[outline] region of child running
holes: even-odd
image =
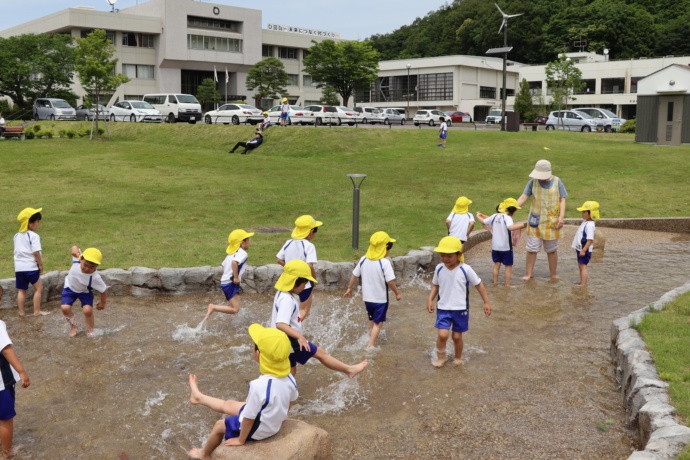
[[[439,129],[439,142],[438,146],[442,148],[446,148],[446,141],[448,132],[448,128],[444,117],[439,117],[439,121],[441,122]]]
[[[370,239],[370,245],[366,253],[355,266],[353,273],[344,297],[348,298],[352,296],[352,290],[358,278],[362,278],[362,294],[369,320],[369,332],[370,338],[366,348],[368,349],[374,346],[385,321],[389,303],[388,288],[394,292],[397,301],[401,301],[401,296],[395,283],[395,276],[391,262],[387,257],[391,248],[396,240],[392,238],[384,231],[380,231],[373,234]]]
[[[432,281],[432,287],[428,300],[427,309],[429,313],[434,313],[434,303],[438,298],[436,327],[438,331],[436,346],[437,358],[432,364],[436,368],[442,367],[446,361],[446,343],[449,336],[449,331],[452,327],[455,356],[453,363],[458,366],[464,363],[462,359],[463,343],[462,333],[469,331],[469,287],[470,283],[475,286],[484,302],[484,312],[487,317],[491,315],[491,307],[485,288],[480,279],[471,267],[464,263],[464,257],[460,240],[452,236],[447,236],[442,239],[434,251],[440,253],[441,263],[436,266]]]
[[[0,440],[2,448],[2,459],[9,459],[15,456],[15,452],[12,446],[13,440],[13,420],[16,415],[15,406],[15,386],[17,382],[21,380],[21,386],[25,388],[29,387],[30,381],[28,376],[15,352],[10,339],[8,335],[5,322],[0,320],[0,396]]]
[[[74,315],[71,307],[78,298],[84,314],[88,337],[94,337],[94,324],[93,305],[94,297],[93,290],[100,292],[100,301],[96,306],[97,310],[102,310],[106,307],[107,287],[97,270],[102,260],[102,253],[97,248],[88,248],[82,253],[77,246],[72,246],[71,251],[73,258],[72,265],[67,275],[62,295],[61,308],[66,320],[70,326],[69,337],[75,337],[78,331],[78,327],[74,319]]]
[[[474,217],[472,215],[469,211],[469,206],[473,202],[466,197],[462,196],[457,199],[453,208],[446,220],[446,224],[448,231],[448,235],[457,237],[463,244],[467,241],[474,227],[475,223]]]
[[[313,356],[329,369],[344,373],[349,377],[353,378],[365,369],[369,363],[366,359],[359,364],[351,365],[345,364],[331,356],[323,349],[310,342],[303,336],[299,305],[299,293],[303,291],[308,281],[316,283],[306,262],[296,259],[285,264],[284,270],[275,285],[277,291],[274,299],[271,322],[271,326],[286,333],[292,346],[292,352],[289,356],[292,376],[296,376],[296,366],[298,362],[303,365]]]
[[[225,438],[225,446],[243,446],[248,440],[258,441],[268,438],[278,433],[292,405],[298,397],[298,389],[294,378],[290,374],[290,366],[288,357],[290,353],[290,342],[283,332],[252,323],[248,330],[254,344],[252,358],[260,364],[260,376],[249,383],[249,390],[246,402],[213,398],[202,393],[198,387],[197,375],[192,374],[188,377],[191,391],[190,400],[191,405],[200,404],[229,417],[217,421],[204,447],[191,449],[188,454],[191,458],[210,460],[213,452]]]
[[[238,313],[240,308],[240,297],[239,299],[241,278],[246,268],[246,263],[248,259],[248,255],[246,251],[250,246],[250,239],[255,233],[249,233],[242,229],[235,229],[229,235],[228,240],[229,244],[226,250],[227,255],[222,264],[224,270],[221,280],[221,288],[230,304],[229,306],[223,305],[209,304],[204,320],[208,319],[214,311],[230,314]]]
[[[580,276],[580,282],[576,285],[586,287],[588,282],[588,275],[587,266],[591,258],[593,250],[593,244],[595,229],[595,221],[600,218],[599,209],[599,203],[595,201],[587,201],[580,207],[576,209],[582,212],[583,221],[579,227],[573,240],[572,246],[576,251],[577,258]]]
[[[27,291],[30,284],[34,286],[33,305],[34,316],[49,315],[49,311],[41,311],[41,306],[43,287],[40,276],[43,270],[42,251],[40,236],[36,232],[40,225],[42,217],[40,212],[42,209],[25,208],[19,214],[17,219],[20,223],[19,232],[14,235],[14,257],[18,312],[20,316],[25,316],[25,306]]]
[[[517,210],[521,209],[514,198],[508,198],[498,205],[496,213],[488,217],[480,212],[477,212],[477,219],[483,224],[491,229],[492,237],[492,259],[494,263],[493,272],[493,284],[498,285],[499,274],[501,265],[505,265],[505,286],[511,287],[511,280],[512,268],[514,260],[513,243],[513,237],[512,232],[526,227],[526,222],[514,224],[512,217]]]

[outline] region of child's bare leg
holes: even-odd
[[[374,346],[384,323],[382,322],[381,322],[377,324],[372,321],[370,323],[370,339],[367,348],[370,348]]]
[[[214,398],[206,395],[201,392],[198,387],[198,377],[194,374],[190,374],[189,379],[190,391],[190,404],[195,405],[200,404],[222,414],[233,415],[239,415],[240,410],[244,404],[244,402]]]
[[[496,262],[495,264],[494,262],[493,273],[493,284],[496,285],[498,284],[498,281],[501,264],[500,262]]]
[[[587,286],[588,279],[588,275],[587,266],[584,264],[578,264],[580,275],[580,281],[579,286]]]
[[[228,306],[224,305],[210,304],[209,303],[207,313],[204,319],[208,319],[209,317],[214,311],[229,314],[235,314],[239,312],[240,307],[239,296],[235,294],[229,301],[230,305]]]
[[[25,307],[26,295],[27,291],[22,289],[18,289],[17,292],[17,296],[18,312],[20,316],[25,316]]]
[[[313,292],[308,299],[300,304],[300,317],[303,322],[309,314],[312,305],[313,297]]]
[[[432,365],[437,368],[441,367],[445,364],[446,360],[446,344],[449,334],[449,330],[445,329],[439,329],[437,339],[436,346],[437,356],[437,360],[432,362]]]
[[[13,433],[13,418],[8,420],[0,420],[0,439],[2,447],[2,452],[3,458],[11,458],[13,455],[12,451]]]
[[[225,433],[225,421],[223,420],[216,421],[203,449],[195,448],[191,449],[188,453],[189,457],[202,460],[211,460],[213,451],[222,443]]]
[[[508,288],[511,284],[512,266],[510,265],[506,265],[505,270],[505,286],[508,286]]]
[[[314,357],[320,361],[325,366],[329,369],[341,372],[347,375],[351,378],[353,378],[361,372],[367,367],[368,363],[366,359],[359,364],[349,365],[343,363],[330,355],[322,348],[318,348]]]
[[[93,307],[90,305],[84,305],[82,308],[84,314],[87,332],[87,336],[94,336],[94,326],[95,320],[93,312]]]
[[[43,287],[40,277],[39,280],[33,285],[35,290],[33,298],[33,302],[34,316],[47,315],[51,313],[46,311],[41,311],[41,307]]]
[[[71,306],[66,304],[61,305],[61,309],[65,318],[69,324],[70,328],[69,337],[75,337],[78,331],[78,327],[74,319],[74,315],[72,311]]]
[[[453,332],[452,336],[454,344],[455,354],[453,364],[457,366],[463,364],[462,355],[464,345],[462,335],[462,333],[458,332]]]

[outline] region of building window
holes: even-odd
[[[106,39],[113,45],[115,45],[115,32],[113,31],[106,31]],[[85,29],[81,30],[81,38],[85,38],[95,30],[93,29]]]
[[[219,30],[241,33],[242,27],[242,22],[199,17],[193,16],[187,16],[188,27]]]
[[[311,87],[312,85],[313,80],[311,76],[312,75],[305,75],[307,74],[303,75],[303,86],[306,87]]]
[[[292,86],[299,86],[299,75],[295,74],[288,74],[289,81],[289,85]]]
[[[447,73],[427,74],[419,75],[418,94],[418,101],[453,100],[453,75],[451,71]]]
[[[132,79],[154,79],[154,65],[126,64],[122,64],[122,73],[126,76]]]
[[[601,90],[602,94],[620,94],[624,93],[625,78],[602,78],[601,83]]]
[[[514,96],[515,94],[515,90],[513,89],[508,88],[507,91],[507,97]],[[503,88],[501,88],[500,95],[501,93],[501,98],[503,98]]]
[[[271,45],[262,45],[262,56],[265,57],[274,57],[274,53],[273,46]]]
[[[637,92],[638,81],[645,77],[631,77],[630,89],[630,93],[634,94],[638,93]]]
[[[131,95],[125,94],[124,99],[125,100],[136,100],[140,101],[143,100],[143,95]]]
[[[297,48],[283,47],[279,47],[278,50],[278,57],[282,59],[298,59],[297,55],[298,50]]]
[[[212,50],[224,52],[231,52],[242,53],[242,40],[222,37],[218,37],[188,34],[188,49],[208,50]]]
[[[302,53],[303,60],[307,58],[310,52],[308,49],[304,49],[303,48]]]
[[[485,99],[495,99],[496,97],[496,89],[497,88],[491,87],[480,86],[480,98]]]
[[[150,48],[154,48],[154,36],[150,34],[135,33],[127,32],[123,32],[122,37],[122,46],[135,47]]]
[[[542,82],[540,81],[530,81],[529,84],[530,94],[533,96],[540,96],[542,93]]]

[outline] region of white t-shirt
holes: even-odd
[[[512,217],[506,214],[497,213],[492,215],[484,221],[485,225],[491,226],[492,230],[492,250],[499,251],[509,251],[511,248],[511,232],[507,229],[514,224]]]
[[[362,294],[364,302],[383,303],[388,302],[388,287],[387,282],[394,280],[395,276],[393,268],[389,259],[371,260],[363,256],[355,266],[352,274],[357,277],[361,277],[362,287]]]
[[[446,220],[451,222],[450,223],[449,231],[448,235],[456,237],[462,241],[467,241],[467,233],[469,228],[470,222],[475,222],[473,215],[469,212],[465,214],[457,214],[452,211]]]
[[[302,328],[299,308],[300,304],[299,296],[287,292],[277,291],[274,300],[272,312],[271,325],[272,328],[277,328],[277,323],[282,323],[287,324],[294,329],[301,333],[303,332]]]
[[[94,290],[100,293],[107,291],[107,287],[97,270],[91,274],[86,274],[82,273],[79,260],[73,257],[73,262],[66,278],[64,287],[70,289],[76,293],[84,293],[89,292],[89,286]]]
[[[466,310],[468,307],[469,293],[467,288],[469,283],[476,287],[482,281],[469,265],[462,263],[452,271],[447,269],[444,264],[440,263],[436,267],[432,281],[432,284],[439,286],[439,297],[437,305],[437,309],[448,310]]]
[[[14,235],[14,252],[15,272],[22,272],[39,270],[38,264],[34,256],[35,251],[41,253],[42,249],[41,245],[40,236],[36,233],[30,230],[26,232],[19,232]]]
[[[441,123],[440,128],[439,128],[441,133],[446,132],[447,130],[447,124],[445,121]]]
[[[294,239],[289,239],[283,246],[277,255],[277,259],[283,260],[286,264],[292,260],[297,259],[313,264],[317,262],[317,256],[315,246],[309,241],[305,239],[296,240]],[[312,283],[308,281],[305,287],[305,289],[312,287]]]
[[[249,390],[245,405],[239,417],[240,424],[244,418],[256,420],[260,416],[260,421],[257,429],[250,437],[255,440],[262,440],[277,434],[283,422],[287,417],[290,404],[298,399],[298,389],[293,375],[281,378],[264,374],[249,383]]]
[[[582,243],[583,235],[585,240],[593,240],[595,231],[595,222],[590,220],[591,221],[584,221],[579,227],[576,233],[572,243],[572,248],[576,249],[577,251],[581,251],[584,245]],[[593,244],[591,244],[587,250],[591,253],[593,250]]]
[[[241,282],[242,276],[246,269],[246,263],[248,258],[248,254],[242,248],[238,248],[238,250],[233,254],[227,255],[222,264],[224,271],[221,280],[221,284],[227,284],[233,282],[234,276],[232,268],[232,262],[235,261],[238,263],[238,274]]]
[[[19,374],[9,363],[4,356],[0,354],[0,373],[3,377],[0,377],[0,391],[1,391],[21,380],[20,379]],[[5,322],[0,319],[0,350],[4,350],[8,346],[13,345],[8,335]],[[14,380],[10,380],[10,372]]]

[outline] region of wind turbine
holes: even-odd
[[[523,13],[517,14],[509,15],[503,12],[497,4],[495,4],[498,10],[501,14],[503,18],[503,20],[498,32],[500,35],[501,29],[502,31],[505,25],[504,38],[504,46],[507,46],[507,35],[508,23],[508,19],[516,17],[523,15]]]
[[[508,23],[508,19],[514,18],[522,15],[522,13],[518,14],[509,15],[503,12],[495,2],[496,7],[501,14],[503,18],[501,25],[498,31],[499,35],[502,29],[504,33],[504,48],[502,49],[503,53],[503,71],[502,102],[501,125],[501,130],[506,131],[506,105],[507,91],[506,87],[507,81],[507,54],[512,48],[508,48],[507,41]]]

